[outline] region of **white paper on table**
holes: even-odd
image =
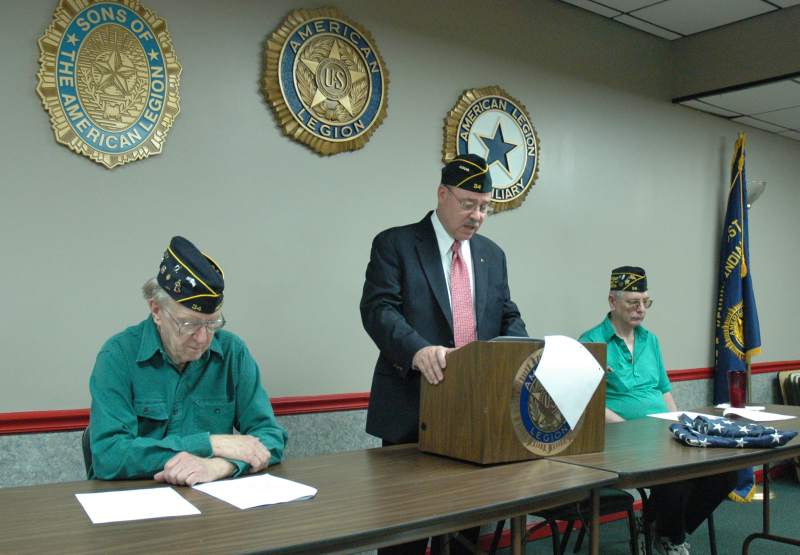
[[[723,416],[727,416],[733,414],[753,421],[760,422],[786,420],[794,418],[794,416],[784,415],[754,410],[749,410],[745,408],[728,408],[723,411]]]
[[[306,485],[267,474],[253,476],[196,485],[193,488],[233,505],[240,509],[245,509],[260,506],[314,498],[317,493],[317,489]]]
[[[761,411],[765,410],[765,406],[749,406],[749,405],[744,407],[745,409],[753,411]],[[715,406],[715,408],[722,409],[726,409],[731,408],[730,404],[728,403],[720,403]]]
[[[699,416],[704,416],[710,418],[715,418],[715,416],[707,414],[687,411],[674,411],[670,412],[656,413],[646,415],[650,417],[673,421],[678,421],[680,414],[686,414],[689,418],[693,419]]]
[[[574,429],[604,375],[603,370],[593,356],[580,342],[565,336],[545,336],[545,345],[543,353],[535,372],[535,376],[552,399],[571,428]]]
[[[91,520],[94,524],[147,519],[201,514],[199,510],[170,487],[152,488],[80,494],[76,494],[77,499]]]
[[[728,408],[723,411],[723,416],[736,415],[754,421],[770,421],[785,420],[795,418],[792,416],[783,415],[765,412],[758,410],[748,410],[741,408]],[[650,414],[647,416],[666,420],[677,421],[680,414],[685,414],[693,419],[699,416],[704,416],[710,418],[718,418],[719,416],[712,415],[687,411],[675,411],[669,412]]]

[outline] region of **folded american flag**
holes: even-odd
[[[748,422],[739,423],[725,418],[698,416],[693,419],[685,414],[680,414],[678,423],[670,424],[670,430],[676,439],[689,446],[702,447],[766,448],[781,446],[791,440],[798,434],[794,431],[782,431],[770,426],[764,426]]]

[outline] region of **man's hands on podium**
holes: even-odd
[[[428,382],[433,385],[440,383],[444,378],[443,370],[446,366],[446,355],[456,349],[435,345],[422,348],[414,354],[412,361],[412,367],[421,372]]]

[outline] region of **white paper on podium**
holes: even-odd
[[[537,379],[550,396],[571,428],[574,429],[603,377],[604,372],[594,357],[580,342],[565,336],[545,336],[545,347],[535,373]]]
[[[77,499],[91,520],[94,524],[149,519],[154,518],[200,514],[200,511],[170,487],[140,489],[80,494],[76,494]]]
[[[244,510],[254,507],[300,500],[311,499],[317,494],[317,489],[306,485],[267,474],[252,476],[197,485],[192,487],[205,493]]]

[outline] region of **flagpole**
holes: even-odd
[[[747,391],[747,395],[745,405],[752,404],[752,398],[751,375],[751,365],[749,361],[746,364],[746,375]]]

